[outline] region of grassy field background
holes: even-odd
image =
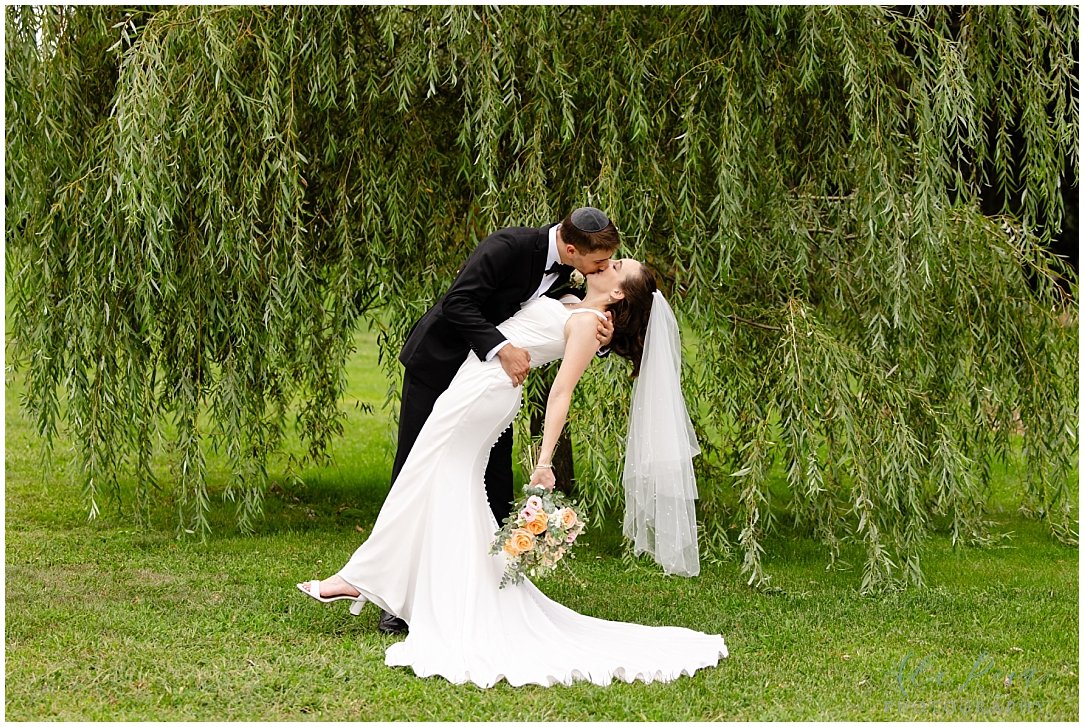
[[[602,523],[589,530],[573,564],[576,578],[561,574],[539,584],[550,596],[581,612],[602,618],[684,626],[725,636],[731,655],[718,666],[670,684],[511,688],[503,683],[487,691],[384,666],[383,650],[397,639],[376,632],[377,610],[371,606],[353,619],[342,602],[326,608],[297,593],[294,582],[335,572],[368,532],[387,490],[393,444],[388,413],[379,408],[386,391],[371,334],[361,332],[349,374],[347,434],[332,449],[333,465],[303,472],[301,488],[272,487],[256,536],[237,534],[230,505],[215,498],[215,533],[206,543],[175,538],[169,506],[155,512],[156,529],[142,530],[107,506],[103,518],[88,524],[78,488],[72,484],[70,444],[59,442],[47,472],[43,472],[32,425],[17,407],[22,382],[7,372],[5,561],[6,715],[7,720],[707,720],[1078,720],[1078,550],[1057,544],[1042,525],[1017,516],[1012,498],[1017,472],[999,470],[990,517],[1002,539],[991,549],[953,548],[945,535],[932,537],[922,559],[929,587],[878,597],[859,596],[861,552],[853,546],[843,552],[852,569],[827,571],[824,547],[781,530],[770,537],[766,564],[776,589],[766,594],[746,587],[737,562],[707,563],[697,579],[668,578],[650,564],[622,562],[619,522]],[[223,460],[209,456],[209,472],[219,491],[226,475]],[[358,403],[378,405],[369,414]]]

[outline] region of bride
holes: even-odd
[[[512,422],[521,405],[521,387],[514,386],[497,359],[485,363],[469,354],[423,427],[378,516],[370,536],[334,577],[298,584],[298,588],[319,601],[348,600],[355,615],[368,600],[410,623],[408,637],[386,649],[385,664],[411,667],[418,677],[438,675],[452,682],[489,687],[504,679],[513,686],[567,684],[582,679],[604,686],[614,680],[669,681],[716,663],[728,654],[723,638],[678,627],[655,627],[608,621],[580,614],[551,600],[529,581],[499,589],[506,562],[505,553],[489,554],[498,525],[488,505],[483,479],[491,446]],[[585,298],[537,298],[497,327],[510,342],[529,351],[531,367],[562,359],[547,405],[542,445],[530,483],[553,488],[551,457],[568,412],[572,390],[598,351],[596,318],[608,310],[615,320],[611,351],[632,361],[635,383],[625,470],[626,504],[625,531],[639,552],[650,551],[668,572],[695,575],[698,569],[691,456],[698,450],[679,387],[680,347],[674,315],[657,288],[651,270],[634,259],[622,259],[587,277]]]

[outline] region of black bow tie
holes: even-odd
[[[570,266],[563,265],[556,261],[551,267],[546,270],[544,274],[560,274],[570,268]]]

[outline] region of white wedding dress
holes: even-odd
[[[512,686],[568,684],[581,679],[605,686],[613,680],[669,681],[716,664],[728,653],[723,638],[678,627],[654,627],[609,621],[582,615],[549,599],[528,580],[499,589],[507,556],[489,553],[498,525],[488,505],[483,478],[491,446],[512,422],[521,404],[521,388],[513,386],[497,358],[484,363],[469,354],[448,388],[437,400],[379,514],[370,536],[338,574],[370,600],[409,623],[409,636],[387,648],[385,662],[391,666],[410,666],[418,677],[439,675],[456,684],[469,682],[488,688],[504,678]],[[510,342],[529,351],[533,368],[563,357],[565,325],[570,315],[590,309],[571,310],[557,300],[545,297],[526,303],[517,314],[497,327]]]

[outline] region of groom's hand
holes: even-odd
[[[604,349],[608,347],[612,339],[614,331],[613,318],[612,314],[608,310],[605,314],[606,318],[604,321],[599,319],[596,336],[600,344],[600,349]]]
[[[497,354],[504,369],[510,378],[514,386],[521,386],[530,368],[530,355],[528,350],[509,344],[502,347]]]

